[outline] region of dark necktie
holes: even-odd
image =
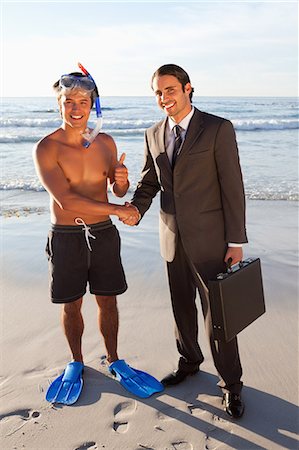
[[[174,147],[173,151],[172,162],[172,167],[174,167],[182,142],[182,137],[181,132],[184,130],[178,125],[176,125],[173,129],[173,130],[175,137]]]

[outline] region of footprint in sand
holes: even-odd
[[[113,429],[118,433],[124,433],[128,431],[129,425],[127,420],[127,416],[129,416],[133,414],[136,410],[137,406],[137,402],[135,401],[126,401],[128,402],[123,402],[117,405],[114,409],[114,418]]]
[[[163,413],[159,411],[157,414],[157,417],[159,421],[163,422],[167,422],[173,420],[173,418],[168,416]]]
[[[189,404],[188,406],[187,404],[190,413],[193,415],[197,417],[202,416],[208,414],[209,414],[202,405],[198,404]]]
[[[107,359],[106,355],[102,355],[100,358],[100,365],[104,367],[108,366],[107,365]]]
[[[17,410],[9,412],[0,416],[0,421],[2,421],[4,430],[3,433],[6,437],[13,434],[24,426],[28,421],[32,420],[35,422],[38,417],[40,417],[40,412],[35,410],[27,409],[23,409],[21,410]]]
[[[73,450],[98,450],[98,447],[96,443],[92,441],[88,442],[86,442],[82,444],[78,447],[77,447]]]
[[[32,369],[31,369],[23,371],[23,376],[27,376],[30,378],[40,378],[42,374],[43,375],[44,375],[46,368],[45,366],[39,366]]]
[[[178,442],[173,442],[171,445],[173,450],[193,450],[193,445],[190,443],[186,441],[176,441]]]
[[[139,443],[137,448],[135,449],[138,450],[155,450],[154,448],[150,447],[147,446]]]
[[[31,410],[29,409],[25,409],[21,410],[17,410],[9,412],[0,416],[0,421],[2,420],[7,421],[5,420],[9,420],[9,417],[16,416],[18,416],[24,420],[28,420],[30,418],[30,414]]]
[[[161,410],[157,412],[157,417],[159,421],[164,422],[173,421],[171,420],[179,419],[182,414],[185,412],[177,408],[171,406],[167,406],[162,408],[161,409]]]
[[[228,448],[232,438],[233,424],[226,420],[216,415],[213,415],[213,421],[206,435],[205,442],[205,450],[219,450],[223,449],[223,450]]]

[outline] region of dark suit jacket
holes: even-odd
[[[196,109],[190,121],[185,140],[173,171],[166,152],[164,142],[165,128],[167,121],[167,117],[147,130],[145,137],[145,162],[141,179],[134,194],[132,202],[139,210],[142,216],[150,206],[154,196],[161,190],[160,233],[161,255],[168,261],[172,261],[175,254],[175,245],[179,233],[185,250],[193,263],[198,267],[213,261],[223,261],[228,242],[237,243],[247,243],[245,227],[245,200],[243,184],[234,129],[231,122],[222,118],[202,112]]]

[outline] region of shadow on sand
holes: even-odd
[[[148,399],[138,399],[140,403],[145,403],[164,415],[181,422],[205,434],[211,429],[211,424],[200,418],[200,414],[200,410],[209,412],[213,417],[219,418],[229,423],[231,421],[223,410],[221,404],[221,393],[216,386],[218,378],[214,375],[203,371],[191,378],[181,385],[169,388],[163,392]],[[271,448],[271,442],[286,449],[299,449],[299,441],[294,437],[298,431],[298,409],[295,405],[275,396],[250,387],[244,387],[243,393],[246,409],[243,417],[235,422],[251,434],[259,435],[269,441],[266,448]],[[117,393],[127,399],[132,399],[132,395],[126,392],[122,386],[117,384],[115,380],[87,366],[84,373],[85,385],[79,401],[73,407],[96,403],[100,398],[102,393]],[[217,425],[217,420],[214,420],[213,430],[217,433],[217,440],[236,449],[261,449],[262,447],[247,439],[229,432]],[[174,407],[163,401],[165,395],[169,396],[186,403],[190,412],[183,411]],[[215,406],[205,401],[199,400],[200,395],[206,399],[210,396],[209,400],[214,399]],[[194,408],[199,412],[196,416],[191,412]]]

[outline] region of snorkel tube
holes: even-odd
[[[95,128],[93,129],[91,133],[87,131],[83,134],[82,135],[86,141],[83,144],[84,147],[87,148],[89,147],[101,130],[102,126],[102,115],[100,103],[100,100],[98,92],[97,93],[98,95],[95,100],[95,105],[97,120]],[[84,68],[82,64],[78,63],[78,66],[83,73],[91,80],[94,82],[94,83],[96,87],[96,84],[94,80],[88,71]]]

